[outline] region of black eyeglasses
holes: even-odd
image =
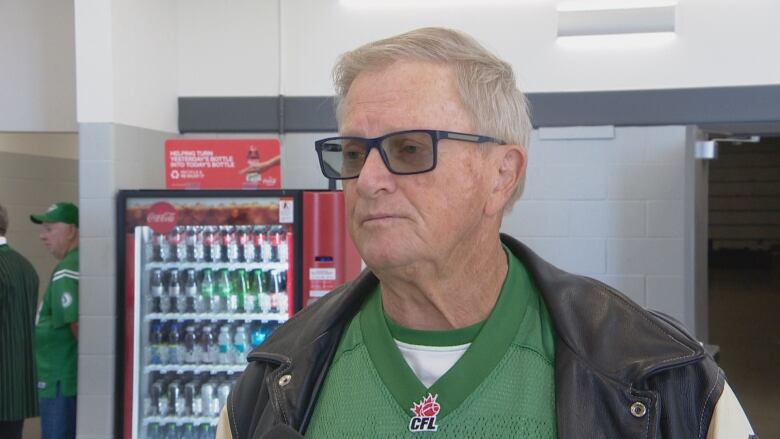
[[[505,142],[488,136],[433,130],[409,130],[390,133],[376,138],[348,137],[334,137],[314,141],[323,175],[330,179],[348,179],[357,178],[372,148],[376,148],[389,171],[398,175],[408,175],[428,172],[436,168],[438,140],[447,139],[478,143],[488,143],[505,144]]]

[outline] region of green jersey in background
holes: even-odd
[[[39,394],[41,398],[56,398],[56,384],[60,383],[62,396],[75,396],[77,391],[77,340],[71,331],[70,325],[78,320],[79,274],[79,250],[75,249],[67,253],[55,268],[45,294],[39,313],[36,329],[36,353]]]

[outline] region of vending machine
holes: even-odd
[[[343,197],[340,192],[283,190],[273,191],[142,191],[120,191],[117,197],[118,331],[117,387],[118,436],[128,439],[213,438],[218,417],[234,381],[246,366],[246,356],[298,310],[359,273],[361,262],[345,230]]]

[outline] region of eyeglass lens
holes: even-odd
[[[433,167],[435,159],[434,154],[434,138],[429,132],[407,132],[392,135],[382,138],[380,144],[382,159],[390,171],[397,174],[410,174],[422,172],[429,170]],[[323,163],[328,173],[332,173],[331,177],[340,178],[348,178],[358,176],[368,156],[370,149],[370,140],[362,139],[336,138],[324,143],[321,148]]]

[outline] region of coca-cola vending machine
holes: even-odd
[[[272,191],[144,191],[119,191],[117,211],[118,315],[124,317],[118,322],[117,389],[117,436],[128,439],[213,438],[218,417],[232,385],[246,365],[246,355],[301,308],[359,273],[362,264],[345,229],[343,198],[341,192],[280,190]]]

